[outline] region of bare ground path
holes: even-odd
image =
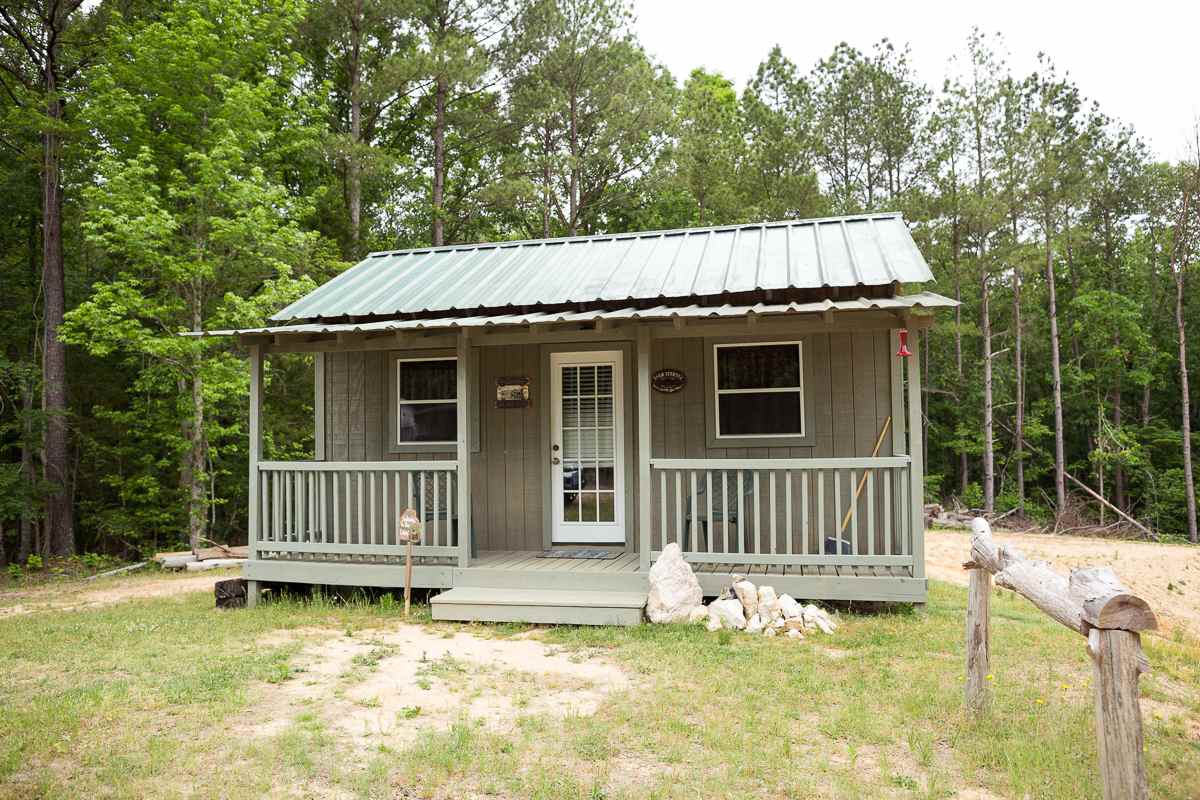
[[[1147,600],[1159,615],[1164,634],[1177,626],[1186,629],[1193,635],[1200,634],[1200,548],[1195,546],[1048,534],[1016,533],[998,530],[994,532],[997,539],[1015,546],[1029,557],[1048,561],[1065,574],[1072,568],[1088,566],[1108,566],[1132,589]],[[929,578],[966,586],[967,580],[962,565],[970,551],[970,531],[963,529],[936,529],[926,531],[927,571]]]
[[[0,618],[51,610],[64,611],[94,608],[132,600],[165,597],[200,591],[212,591],[216,581],[229,577],[240,570],[210,570],[199,575],[191,574],[169,575],[158,573],[138,576],[128,575],[90,582],[79,581],[47,584],[33,588],[0,593]]]

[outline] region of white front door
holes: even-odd
[[[552,394],[551,462],[552,466],[553,543],[624,543],[622,351],[594,351],[551,354]]]

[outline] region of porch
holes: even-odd
[[[733,575],[768,577],[777,590],[807,600],[924,602],[926,595],[923,546],[919,340],[929,318],[862,308],[846,314],[778,318],[642,319],[452,330],[274,335],[243,335],[251,360],[251,548],[244,576],[255,581],[397,588],[404,582],[404,547],[394,535],[400,511],[413,507],[424,526],[414,549],[413,587],[464,591],[440,596],[434,612],[451,618],[605,623],[627,618],[628,595],[646,597],[649,569],[668,543],[678,543],[709,597],[726,587]],[[779,347],[795,347],[804,436],[717,437],[717,348]],[[315,352],[317,459],[291,462],[259,460],[262,359],[276,352]],[[398,395],[404,364],[442,360],[456,384],[451,399],[431,401],[453,408],[453,442],[410,446],[399,440]],[[489,394],[514,380],[523,375],[530,402],[516,409]],[[680,390],[663,392],[652,385],[652,375],[665,370],[689,376]],[[900,325],[907,326],[912,358],[898,357]],[[576,557],[579,549],[606,552],[603,558]]]

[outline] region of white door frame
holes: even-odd
[[[552,544],[586,543],[605,544],[624,544],[626,540],[625,532],[624,373],[624,353],[620,350],[554,352],[550,354],[551,406],[551,495],[552,499],[551,540]],[[569,522],[564,519],[562,444],[562,366],[611,364],[613,368],[613,479],[614,519],[610,522]]]

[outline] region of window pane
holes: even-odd
[[[452,359],[438,361],[402,361],[398,363],[400,400],[449,400],[457,397],[456,362]]]
[[[596,522],[598,505],[597,496],[596,492],[581,492],[579,496],[580,500],[580,509],[579,520],[583,522]]]
[[[615,521],[615,497],[614,493],[608,492],[599,492],[598,522],[611,522]]]
[[[580,511],[579,494],[574,492],[564,492],[564,507],[563,516],[565,521],[572,522],[580,521]]]
[[[796,344],[777,345],[725,347],[716,348],[717,357],[718,389],[742,389],[800,387],[800,364],[799,349]]]
[[[599,469],[599,488],[610,490],[614,488],[614,469],[610,461],[606,464],[602,463]]]
[[[794,435],[802,433],[801,424],[801,392],[776,392],[771,393],[719,394],[719,419],[720,435],[726,436],[763,434],[768,435]]]
[[[399,407],[399,425],[398,438],[400,442],[452,442],[457,440],[457,403],[440,403],[402,404]]]

